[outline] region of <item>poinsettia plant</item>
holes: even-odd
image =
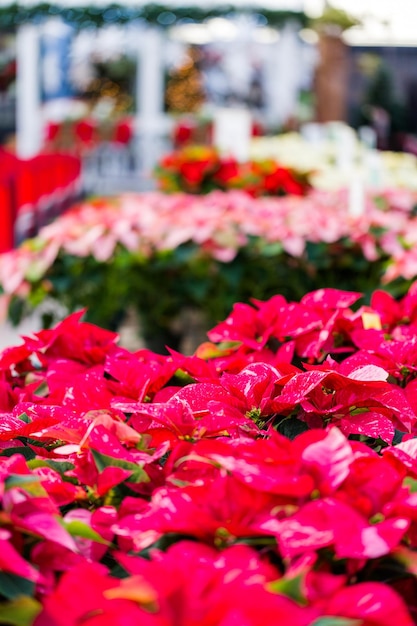
[[[265,196],[280,196],[289,195],[304,196],[310,189],[309,172],[304,172],[282,166],[272,159],[267,159],[242,163],[230,156],[222,156],[216,148],[206,145],[188,145],[163,157],[155,170],[155,176],[160,190],[166,193],[181,192],[196,194],[204,194],[217,189],[223,190],[240,189],[254,197]]]
[[[314,626],[383,626],[416,624],[416,562],[417,408],[416,399],[417,282],[400,301],[379,290],[373,293],[370,305],[358,306],[361,293],[325,288],[307,294],[296,303],[280,295],[250,304],[237,303],[230,315],[210,331],[208,340],[190,357],[172,350],[165,356],[144,349],[133,353],[117,345],[117,334],[82,321],[83,312],[72,314],[55,327],[23,338],[22,344],[0,353],[0,621],[15,626],[98,626],[136,624],[155,626],[221,626],[227,624],[262,626],[267,622]]]

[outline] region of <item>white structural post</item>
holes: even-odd
[[[296,113],[298,94],[301,82],[302,61],[301,46],[297,36],[297,26],[288,23],[281,32],[279,41],[271,47],[271,54],[270,61],[267,67],[268,81],[268,104],[266,113],[270,124],[279,125],[285,122],[290,117]]]
[[[164,96],[164,78],[163,43],[161,31],[157,28],[150,27],[139,32],[139,39],[138,61],[136,85],[136,99],[137,105],[136,127],[139,140],[140,160],[145,174],[149,174],[159,158],[163,136],[166,132],[165,119],[163,114]]]
[[[29,158],[39,152],[41,146],[42,136],[41,102],[40,85],[40,66],[39,39],[38,29],[35,25],[25,24],[20,27],[17,34],[16,50],[17,62],[17,82],[16,93],[17,97],[16,120],[17,142],[17,155],[22,158]]]

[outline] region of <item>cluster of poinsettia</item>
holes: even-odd
[[[417,284],[398,302],[382,291],[375,292],[370,305],[353,309],[361,294],[328,289],[307,294],[298,304],[278,296],[252,305],[237,304],[229,317],[210,332],[209,339],[192,357],[172,351],[167,357],[145,350],[132,353],[117,346],[115,334],[81,321],[82,312],[73,314],[51,330],[43,330],[0,354],[0,545],[0,622],[23,626],[117,625],[252,626],[290,622],[298,626],[383,626],[416,624],[417,520],[417,402],[416,398]]]
[[[204,194],[217,189],[224,190],[240,189],[254,197],[265,196],[281,196],[290,195],[303,196],[310,190],[309,173],[280,165],[273,159],[252,160],[242,163],[232,156],[223,157],[215,147],[204,145],[190,145],[181,148],[163,157],[155,170],[155,175],[159,188],[166,193],[183,192],[194,194]]]
[[[417,276],[417,219],[412,212],[415,199],[414,194],[403,191],[387,191],[378,199],[384,210],[370,196],[367,200],[366,211],[360,218],[348,215],[348,195],[344,190],[338,193],[315,192],[304,198],[291,197],[254,199],[238,191],[225,193],[217,191],[204,197],[181,194],[168,195],[156,193],[127,194],[111,199],[99,199],[82,203],[41,229],[36,239],[26,241],[18,248],[0,257],[0,285],[6,293],[27,295],[33,289],[38,289],[40,281],[48,277],[48,271],[53,267],[58,255],[79,258],[91,257],[100,262],[113,261],[127,251],[135,258],[151,259],[156,255],[178,250],[178,260],[172,265],[181,265],[181,246],[195,246],[195,259],[210,257],[222,263],[230,262],[254,240],[260,254],[278,254],[283,251],[295,258],[302,257],[309,242],[327,245],[347,240],[346,249],[357,245],[366,260],[372,262],[389,255],[385,277],[386,282],[401,276],[407,280]],[[65,267],[67,279],[71,268]]]

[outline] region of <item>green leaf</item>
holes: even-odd
[[[129,573],[119,564],[115,564],[112,568],[111,571],[111,575],[113,578],[124,579],[129,577]]]
[[[277,241],[272,243],[267,243],[261,247],[261,254],[265,256],[276,256],[280,255],[283,251],[283,248],[282,243]]]
[[[302,433],[308,430],[308,427],[306,423],[301,421],[294,417],[290,417],[292,418],[282,420],[278,425],[276,429],[279,433],[292,440],[297,436]]]
[[[11,474],[6,478],[5,482],[5,486],[6,490],[16,487],[22,487],[26,488],[34,485],[39,486],[40,481],[40,477],[33,475],[21,475]]]
[[[72,520],[67,522],[63,519],[62,523],[64,527],[71,536],[75,537],[79,537],[91,540],[101,544],[109,546],[111,543],[102,537],[87,524],[79,520]]]
[[[42,605],[38,601],[33,598],[25,596],[21,596],[7,603],[0,603],[0,623],[12,626],[30,626],[42,609]]]
[[[10,600],[24,596],[32,596],[34,592],[35,586],[33,582],[17,575],[9,573],[0,572],[0,595]]]
[[[12,474],[6,478],[5,483],[5,490],[7,490],[18,487],[22,488],[22,489],[33,497],[47,497],[47,493],[45,489],[41,484],[39,476],[33,475],[18,475]]]
[[[42,381],[42,383],[36,389],[34,392],[34,395],[41,397],[47,396],[49,392],[49,388],[48,385],[46,381]]]
[[[25,446],[18,447],[13,447],[5,449],[1,451],[0,456],[10,457],[15,454],[20,454],[28,461],[32,460],[36,457],[36,453],[29,447]]]
[[[41,467],[49,467],[57,472],[62,475],[66,472],[74,469],[75,465],[68,461],[57,461],[49,459],[36,459],[31,459],[28,463],[28,467],[31,469],[35,469]],[[67,478],[65,475],[63,478]]]
[[[12,297],[8,310],[8,316],[12,324],[16,326],[21,322],[25,314],[25,301],[17,297]]]
[[[31,420],[27,414],[27,413],[24,412],[18,416],[19,417],[17,418],[26,423],[31,423]]]
[[[132,462],[126,461],[122,459],[114,458],[92,449],[91,451],[97,468],[99,472],[103,471],[107,467],[118,467],[132,471],[132,473],[128,480],[135,483],[147,482],[151,481],[142,467]]]
[[[288,597],[301,604],[307,604],[307,602],[303,590],[305,575],[301,574],[292,578],[282,578],[269,584],[268,587],[271,591]]]
[[[310,626],[361,626],[363,623],[361,619],[355,619],[348,617],[320,617],[313,622],[312,622]]]
[[[391,445],[397,445],[401,442],[403,438],[406,433],[404,432],[398,431],[400,430],[395,429],[395,432],[393,440]]]
[[[412,493],[417,493],[417,480],[411,477],[406,477],[404,480],[403,484],[409,488],[411,494]]]

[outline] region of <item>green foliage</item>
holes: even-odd
[[[321,16],[312,20],[310,25],[318,30],[331,26],[338,27],[342,32],[354,26],[360,25],[361,21],[352,15],[341,9],[328,5],[327,4]]]
[[[276,429],[278,432],[291,440],[295,439],[297,436],[308,430],[308,427],[306,423],[294,417],[289,418],[284,418],[278,425]]]
[[[117,467],[131,471],[128,481],[134,483],[149,482],[149,477],[140,465],[122,459],[110,457],[95,450],[91,450],[96,465],[99,472],[101,472],[108,467]]]
[[[179,316],[187,308],[200,311],[204,315],[206,331],[229,314],[235,302],[249,302],[251,298],[266,300],[279,292],[291,301],[297,301],[307,292],[324,287],[330,287],[363,292],[367,297],[380,283],[387,259],[382,256],[378,261],[370,262],[364,258],[359,247],[347,239],[333,244],[308,242],[303,255],[296,258],[286,253],[280,244],[276,245],[255,237],[227,264],[214,259],[192,243],[183,244],[174,250],[156,252],[149,260],[118,245],[111,261],[99,262],[91,256],[83,258],[61,253],[45,276],[33,283],[27,300],[13,298],[8,317],[17,324],[43,300],[44,318],[47,326],[58,321],[55,302],[61,303],[68,312],[86,307],[86,320],[112,330],[118,329],[128,309],[135,309],[140,319],[141,332],[150,348],[157,350],[166,345],[178,349],[181,333],[177,328]],[[398,279],[386,288],[397,297],[403,295],[409,286],[409,281]],[[151,345],[154,338],[158,340],[156,346]],[[47,297],[51,300],[50,310]]]
[[[12,626],[30,626],[42,609],[41,604],[33,598],[25,596],[19,596],[8,602],[0,604],[0,623]]]
[[[111,24],[124,24],[139,20],[165,28],[170,27],[183,20],[201,22],[209,18],[230,16],[242,13],[250,13],[256,15],[271,26],[280,27],[288,21],[296,21],[304,26],[307,22],[307,18],[304,12],[284,10],[270,10],[259,7],[245,7],[239,8],[229,5],[207,8],[199,5],[182,7],[168,5],[149,3],[140,6],[111,3],[87,6],[66,6],[56,3],[40,3],[29,6],[20,4],[16,2],[0,8],[0,29],[12,28],[27,22],[40,22],[45,19],[59,15],[65,21],[79,28],[86,28],[99,27]]]
[[[19,447],[11,447],[1,451],[0,456],[10,457],[14,454],[20,454],[28,461],[33,459],[36,457],[36,453],[29,447],[25,446],[21,446]]]
[[[304,596],[305,592],[305,577],[303,574],[299,574],[293,577],[282,578],[269,584],[269,589],[276,593],[284,595],[292,599],[300,604],[307,604]]]
[[[63,523],[64,527],[71,536],[91,540],[101,544],[107,545],[111,545],[109,542],[102,538],[100,534],[93,530],[89,525],[85,523],[80,520],[71,520],[71,521]]]
[[[361,626],[363,622],[356,619],[352,619],[349,617],[320,617],[314,621],[310,626]]]
[[[14,574],[4,572],[0,572],[0,595],[9,600],[14,600],[19,598],[22,596],[32,596],[34,591],[35,586],[33,582]]]

